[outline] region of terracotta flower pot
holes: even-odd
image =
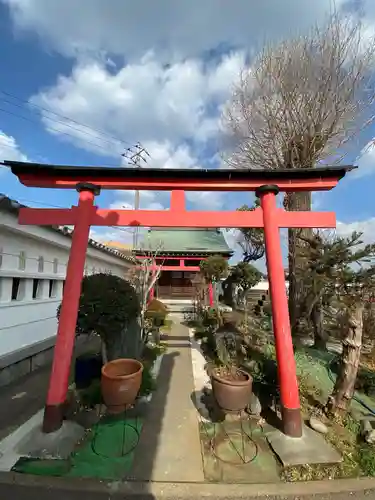
[[[143,367],[142,363],[134,359],[118,359],[106,363],[102,368],[101,387],[103,399],[110,414],[120,413],[126,409],[134,403],[141,387]]]
[[[211,374],[212,389],[214,397],[218,405],[222,410],[230,412],[235,412],[244,410],[249,404],[252,391],[252,379],[250,375],[244,371],[237,369],[235,373],[226,372],[222,369],[214,369]]]

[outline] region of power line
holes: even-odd
[[[114,143],[114,139],[110,141],[110,140],[101,137],[96,134],[96,135],[93,134],[87,131],[82,130],[81,128],[75,127],[72,125],[61,120],[57,120],[57,119],[46,116],[44,116],[44,119],[51,121],[54,123],[58,123],[63,125],[64,126],[72,129],[101,141],[105,142],[109,144],[113,147]],[[17,103],[14,103],[6,99],[1,98],[1,101],[17,107],[21,109],[25,109],[25,106]],[[120,141],[116,141],[117,143]]]
[[[120,146],[123,144],[130,144],[129,142],[114,136],[83,123],[60,114],[38,105],[31,103],[12,94],[4,91],[0,89],[0,93],[27,104],[69,121],[87,129],[83,130],[61,120],[44,115],[44,118],[54,123],[62,125],[87,136],[106,143],[113,148],[116,142]],[[147,163],[147,157],[151,157],[148,152],[139,142],[127,148],[121,156],[129,159],[128,164],[139,166],[141,161]],[[65,135],[74,139],[79,139],[95,147],[104,150],[108,157],[108,147],[70,133],[53,127],[49,126],[50,129],[62,135]],[[0,112],[6,113],[29,122],[39,124],[39,122],[26,116],[18,114],[7,109],[0,108]],[[2,98],[2,102],[23,109],[26,105],[22,105],[10,101],[10,100]],[[108,164],[108,166],[118,166],[118,164]],[[89,133],[90,129],[96,134]],[[103,138],[107,136],[110,140]]]
[[[124,144],[132,144],[128,141],[125,141],[98,128],[93,127],[86,124],[77,120],[71,118],[65,115],[58,113],[40,105],[38,105],[27,100],[21,98],[13,94],[0,89],[0,93],[19,101],[24,103],[28,105],[47,112],[81,126],[96,132],[111,139]]]
[[[6,113],[8,114],[32,123],[40,125],[38,124],[40,123],[35,120],[33,120],[28,117],[26,117],[5,109],[4,108],[0,108],[0,112]],[[106,152],[106,156],[110,156],[110,155],[107,148],[91,141],[89,141],[86,139],[82,139],[83,141],[96,147],[102,149]],[[50,127],[50,129],[63,135],[66,135],[73,138],[77,140],[77,136],[75,136],[67,132],[63,132],[60,130],[56,128]],[[118,166],[118,164],[114,165],[108,165],[111,166]]]

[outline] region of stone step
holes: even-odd
[[[193,303],[191,300],[181,299],[182,300],[176,299],[161,299],[161,300],[168,308],[170,312],[186,312],[193,311],[194,307]]]

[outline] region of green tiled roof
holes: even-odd
[[[149,230],[142,243],[142,250],[154,250],[159,249],[167,253],[200,254],[232,254],[233,252],[228,246],[222,232],[215,229],[155,229]]]

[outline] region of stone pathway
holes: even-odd
[[[157,385],[136,451],[135,461],[131,477],[140,481],[204,482],[198,422],[198,416],[194,403],[194,386],[192,370],[191,349],[188,327],[181,325],[177,317],[170,333],[163,341],[169,347],[162,360]]]

